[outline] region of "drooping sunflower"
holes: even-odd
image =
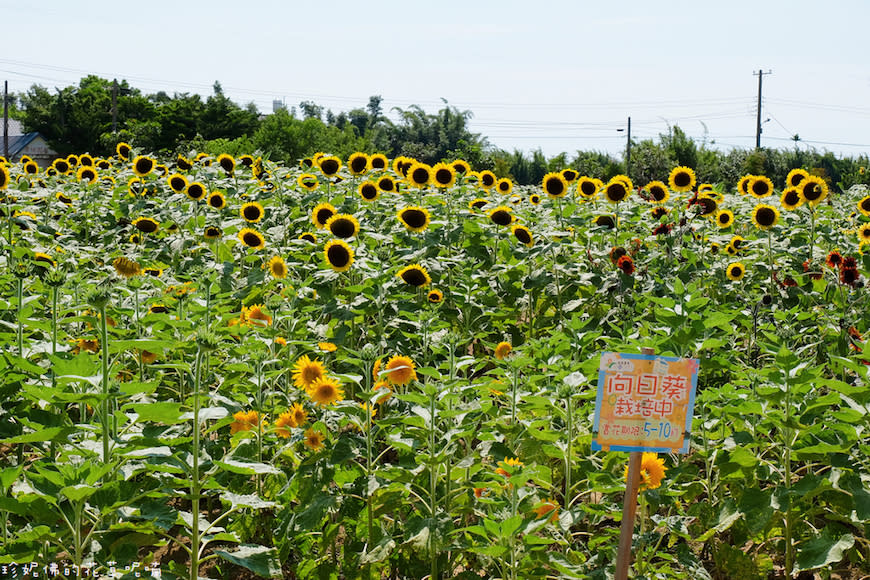
[[[486,190],[490,189],[496,184],[497,180],[495,175],[492,171],[488,170],[484,170],[480,172],[479,180],[480,186]]]
[[[416,162],[408,170],[406,178],[410,185],[419,188],[423,188],[432,183],[432,168],[428,165],[420,162]]]
[[[359,231],[359,222],[353,215],[347,214],[335,214],[329,218],[325,225],[330,232],[337,237],[343,239],[348,239],[357,235]]]
[[[316,405],[321,406],[330,405],[343,400],[344,393],[338,381],[329,377],[323,377],[319,379],[308,389],[308,393],[311,399]]]
[[[649,195],[651,203],[663,203],[667,202],[670,196],[670,192],[667,186],[664,182],[656,180],[657,181],[652,181],[645,186],[645,188]]]
[[[131,146],[124,142],[119,142],[116,146],[116,152],[119,158],[123,160],[129,160],[132,150]]]
[[[769,178],[763,175],[756,175],[749,183],[747,188],[749,193],[754,197],[760,199],[764,198],[772,194],[774,190],[772,182]]]
[[[397,175],[401,175],[403,178],[407,176],[407,173],[410,168],[416,161],[412,158],[404,156],[400,156],[393,159],[392,167],[394,171]]]
[[[774,226],[778,222],[779,216],[779,211],[773,206],[766,204],[757,204],[753,211],[752,220],[756,227],[767,230]]]
[[[609,229],[614,229],[616,226],[616,217],[610,214],[606,214],[597,216],[592,220],[594,225],[600,227],[605,227]]]
[[[377,188],[382,192],[391,192],[396,191],[396,182],[392,177],[388,175],[384,175],[378,179],[377,184]]]
[[[502,226],[509,226],[513,221],[513,216],[509,207],[505,206],[498,206],[490,211],[488,215],[491,221],[497,225]]]
[[[512,233],[517,240],[521,243],[531,248],[534,244],[534,239],[529,229],[522,225],[516,224],[511,227]]]
[[[138,263],[125,257],[119,257],[113,260],[112,265],[118,274],[126,278],[130,278],[141,274],[141,268]]]
[[[745,266],[739,262],[732,262],[726,269],[726,274],[729,279],[733,281],[739,281],[744,277],[746,270]]]
[[[788,174],[786,178],[786,187],[797,187],[805,179],[811,175],[805,170],[800,168],[796,168],[791,170]]]
[[[415,364],[410,357],[399,355],[391,357],[385,366],[383,371],[387,381],[394,385],[406,385],[417,378],[416,370]]]
[[[318,381],[326,377],[326,369],[322,362],[318,359],[311,360],[307,355],[302,355],[295,363],[292,372],[292,376],[295,386],[307,391]]]
[[[363,181],[358,187],[357,192],[363,200],[369,202],[376,200],[380,196],[380,191],[376,183],[369,181]]]
[[[178,169],[185,171],[192,169],[193,165],[192,161],[184,156],[179,154],[176,158],[175,164]]]
[[[410,285],[418,288],[427,286],[432,281],[426,269],[422,266],[418,264],[413,264],[403,268],[398,272],[397,276]]]
[[[440,290],[436,289],[431,289],[427,295],[427,299],[429,303],[437,304],[443,302],[443,294]]]
[[[453,186],[456,181],[456,172],[452,164],[448,164],[443,162],[438,162],[432,169],[431,175],[432,177],[432,184],[441,189],[445,189]]]
[[[309,242],[313,244],[317,242],[317,236],[314,234],[310,232],[303,232],[305,233],[299,235],[297,239],[303,240]]]
[[[320,170],[325,176],[330,177],[336,175],[341,168],[342,164],[338,157],[332,155],[321,157],[318,161],[318,165]]]
[[[226,207],[226,199],[224,195],[221,191],[213,191],[208,197],[207,204],[214,209],[220,210]]]
[[[319,229],[324,229],[329,220],[336,212],[335,207],[328,203],[324,202],[319,204],[312,210],[311,219],[312,223]]]
[[[133,160],[132,167],[133,172],[139,177],[143,177],[151,173],[155,166],[155,161],[149,157],[143,155],[139,155]]]
[[[251,228],[243,228],[237,235],[238,239],[247,247],[255,250],[259,250],[265,248],[265,237],[257,231]]]
[[[262,421],[263,427],[266,423],[256,410],[252,410],[247,412],[243,411],[239,411],[233,414],[234,421],[230,424],[230,430],[231,434],[256,430],[258,430]]]
[[[713,185],[709,183],[703,183],[697,186],[697,193],[701,193],[707,191],[712,193],[714,190]]]
[[[112,165],[110,160],[101,158],[101,159],[96,160],[95,164],[98,169],[102,170],[106,170],[110,169]]]
[[[223,232],[221,228],[216,226],[210,226],[205,228],[203,236],[207,240],[212,240],[220,238],[222,236]]]
[[[860,213],[865,216],[870,216],[870,194],[861,199],[857,204],[857,208]]]
[[[62,203],[66,204],[67,205],[71,205],[73,201],[73,199],[62,192],[57,192],[55,195],[56,199]]]
[[[684,192],[691,191],[696,183],[696,177],[694,172],[691,168],[683,166],[678,166],[671,171],[669,175],[668,182],[670,189],[677,192]]]
[[[206,152],[200,152],[195,156],[194,161],[206,167],[210,167],[212,163],[212,159]]]
[[[265,214],[263,206],[259,203],[254,201],[255,202],[248,202],[242,205],[240,212],[241,217],[248,223],[256,223],[263,219]]]
[[[719,210],[716,214],[716,223],[719,228],[728,228],[733,224],[734,218],[733,212],[729,210],[725,209],[723,210]]]
[[[369,165],[372,170],[377,171],[381,171],[385,170],[388,166],[388,162],[387,158],[384,154],[380,153],[374,153],[369,158]]]
[[[604,195],[607,200],[612,203],[619,203],[628,198],[630,191],[624,180],[613,178],[607,184],[604,189]]]
[[[581,176],[577,182],[577,192],[583,197],[587,199],[593,198],[599,192],[599,186],[595,179],[585,176]]]
[[[234,173],[236,163],[234,158],[230,155],[225,153],[219,155],[217,159],[218,164],[225,172],[228,176],[232,176]]]
[[[324,252],[325,258],[331,268],[337,272],[343,272],[349,270],[354,260],[354,251],[347,243],[342,240],[331,240],[325,245]]]
[[[285,438],[289,438],[291,434],[290,428],[297,427],[293,414],[289,411],[281,412],[275,422],[275,432],[278,437]]]
[[[34,262],[39,262],[40,264],[47,265],[54,267],[57,265],[56,261],[47,254],[43,252],[34,252],[33,256],[32,258]]]
[[[191,200],[198,201],[202,200],[206,195],[207,191],[205,185],[199,182],[194,182],[189,184],[187,188],[185,193]]]
[[[175,174],[170,175],[167,181],[170,187],[174,192],[178,193],[182,193],[186,190],[188,186],[188,182],[185,176],[178,173],[173,173]]]
[[[254,159],[251,155],[247,154],[242,154],[244,155],[239,156],[237,160],[240,163],[245,167],[250,167],[254,164]]]
[[[503,341],[498,343],[494,350],[494,355],[497,360],[502,360],[509,356],[512,350],[512,346],[510,342]]]
[[[310,173],[303,173],[297,177],[296,181],[298,185],[308,191],[312,191],[316,189],[319,185],[319,181],[315,175]]]
[[[430,221],[430,216],[429,211],[425,208],[417,206],[410,206],[400,210],[397,214],[397,218],[409,231],[418,232],[422,232],[428,228]]]
[[[272,276],[277,279],[282,279],[286,278],[288,271],[285,261],[281,256],[273,256],[267,264],[267,267]]]
[[[669,214],[669,210],[662,206],[656,206],[650,210],[650,213],[654,219],[659,220],[663,217]]]
[[[568,188],[568,183],[560,172],[550,172],[543,177],[541,187],[543,191],[551,197],[556,198],[560,198],[566,195]]]
[[[162,276],[163,272],[162,268],[151,267],[143,268],[143,273],[150,276],[154,277],[158,277]]]
[[[795,186],[792,186],[785,189],[782,193],[780,200],[781,206],[785,209],[790,211],[795,209],[800,206],[803,202],[799,189]]]
[[[156,232],[159,227],[159,223],[152,218],[146,217],[140,217],[133,220],[132,225],[140,231],[144,233],[152,233]]]
[[[500,193],[504,195],[509,195],[513,189],[513,184],[510,179],[506,178],[502,178],[497,181],[496,186],[496,190]]]
[[[458,159],[453,161],[451,165],[456,173],[462,175],[466,175],[470,172],[471,168],[468,162],[462,159]]]
[[[799,184],[798,189],[802,200],[812,207],[816,206],[828,196],[828,186],[824,179],[818,176],[810,175]]]
[[[488,201],[483,198],[477,198],[469,202],[469,210],[473,211],[481,209],[487,205]]]
[[[76,175],[78,181],[81,182],[85,181],[91,183],[97,180],[98,176],[96,170],[91,166],[82,166],[77,170]]]

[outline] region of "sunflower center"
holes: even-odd
[[[420,269],[416,268],[412,268],[402,273],[402,279],[407,283],[413,286],[422,286],[426,284],[426,276],[424,272]]]
[[[766,208],[760,208],[757,213],[756,216],[759,223],[764,226],[769,226],[773,224],[775,220],[776,215],[773,209]]]
[[[518,228],[514,233],[516,238],[521,242],[527,244],[531,242],[531,237],[530,233],[526,230],[522,228]]]
[[[424,212],[418,209],[407,209],[402,212],[402,217],[406,224],[412,228],[420,228],[426,225],[426,216]]]
[[[321,169],[325,175],[331,175],[335,174],[338,170],[338,162],[333,159],[327,159],[321,163]]]
[[[584,181],[580,186],[582,194],[587,197],[593,196],[596,192],[596,186],[594,182],[590,181]]]
[[[658,186],[654,186],[656,187],[651,188],[650,192],[652,196],[655,201],[659,202],[665,199],[666,193],[663,188]]]
[[[553,196],[557,196],[561,195],[564,191],[564,187],[560,180],[556,179],[549,179],[545,185],[545,190],[548,194]]]
[[[767,183],[761,180],[757,180],[752,183],[752,190],[755,195],[761,196],[765,196],[769,193],[769,189]]]
[[[250,221],[255,221],[259,219],[261,215],[259,208],[255,206],[246,206],[243,210],[243,214],[245,218]]]
[[[332,245],[327,251],[327,257],[329,262],[334,266],[340,268],[346,266],[349,261],[350,256],[346,248],[340,245]]]
[[[203,187],[197,184],[193,184],[189,187],[188,192],[191,197],[196,200],[200,199],[204,194],[205,192]]]
[[[353,172],[358,173],[363,172],[366,168],[367,164],[367,160],[363,157],[355,157],[351,162],[351,168]]]
[[[691,176],[686,172],[681,171],[677,173],[674,177],[674,184],[679,187],[686,187],[690,186],[691,182]]]
[[[438,170],[435,174],[435,180],[440,184],[445,185],[449,183],[452,179],[452,175],[450,171],[443,168]]]
[[[385,167],[385,160],[379,157],[375,157],[371,159],[371,166],[375,169],[384,169]]]
[[[319,224],[324,224],[334,215],[333,211],[327,208],[323,208],[318,211],[316,217]]]
[[[343,239],[352,237],[356,232],[355,224],[351,220],[344,218],[340,218],[333,221],[330,226],[330,231],[336,236]]]
[[[367,200],[374,200],[377,196],[377,188],[373,185],[367,184],[363,185],[360,192],[362,197]]]
[[[136,164],[136,168],[138,172],[144,174],[148,173],[152,170],[153,166],[152,160],[145,158],[147,159],[140,159]]]
[[[492,221],[498,225],[502,225],[502,226],[510,224],[512,220],[509,212],[503,210],[499,210],[494,212],[491,216]]]
[[[414,183],[420,184],[424,184],[428,182],[429,178],[429,172],[424,168],[416,168],[412,173],[411,177]]]
[[[243,235],[243,241],[247,246],[251,247],[255,247],[260,245],[260,238],[254,233],[248,232]]]
[[[394,182],[389,178],[385,178],[378,181],[378,186],[381,190],[386,191],[393,191],[394,187]]]

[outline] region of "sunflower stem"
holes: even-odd
[[[23,330],[22,317],[23,285],[23,278],[19,276],[16,279],[16,329],[17,349],[18,357],[23,358]]]
[[[198,348],[195,360],[194,371],[193,400],[193,443],[192,448],[193,452],[191,474],[191,509],[192,515],[190,580],[198,580],[200,548],[200,532],[199,528],[200,508],[200,496],[201,492],[199,470],[200,448],[200,427],[199,423],[200,401],[200,371],[202,355],[202,349]]]
[[[100,305],[101,355],[102,389],[103,398],[101,405],[102,440],[103,458],[103,463],[108,464],[110,456],[110,436],[109,415],[110,411],[109,390],[109,352],[106,307],[104,303]]]

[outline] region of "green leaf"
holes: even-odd
[[[249,475],[260,474],[281,474],[280,470],[268,464],[251,462],[244,462],[233,459],[225,459],[220,461],[215,461],[215,463],[224,469],[233,473]]]
[[[855,540],[850,533],[835,538],[829,528],[825,528],[820,536],[801,543],[798,547],[796,562],[796,571],[802,571],[824,567],[842,560],[845,552],[853,547]]]
[[[222,495],[221,499],[230,503],[233,508],[238,507],[247,507],[255,509],[262,509],[274,507],[276,505],[274,502],[266,501],[260,498],[256,494],[242,495],[234,494],[229,492]]]
[[[521,515],[514,515],[503,522],[501,527],[502,529],[502,536],[507,537],[513,536],[522,524],[523,518]]]
[[[364,553],[360,561],[361,564],[369,564],[383,561],[388,558],[396,546],[396,542],[391,537],[384,537],[372,550]]]
[[[155,402],[130,405],[124,408],[125,411],[130,409],[138,415],[137,421],[142,422],[154,422],[169,425],[183,422],[182,413],[182,404],[170,402]]]
[[[215,550],[215,553],[225,560],[235,564],[241,566],[262,577],[271,578],[281,578],[282,576],[280,564],[278,558],[277,551],[273,548],[258,545],[242,544],[237,551],[231,553],[224,550]]]
[[[72,501],[79,501],[88,497],[98,490],[97,488],[82,484],[76,484],[78,485],[68,486],[61,489],[59,492]]]
[[[44,429],[10,438],[0,441],[5,444],[29,443],[49,441],[58,441],[65,440],[68,435],[76,431],[74,427],[50,427]]]

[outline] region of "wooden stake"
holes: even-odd
[[[637,499],[641,477],[642,452],[631,452],[630,455],[622,515],[619,544],[614,576],[615,580],[626,580],[628,576],[628,571],[632,558],[631,550],[637,506]],[[640,350],[644,355],[652,355],[656,352],[651,348],[645,347]]]

